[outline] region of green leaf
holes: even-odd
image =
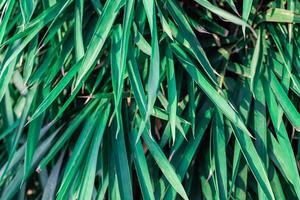
[[[144,130],[145,126],[150,122],[148,122],[150,114],[152,113],[153,107],[155,103],[158,88],[159,84],[160,70],[160,62],[159,49],[157,31],[157,26],[155,12],[155,4],[153,0],[149,1],[143,0],[143,3],[144,7],[147,17],[150,28],[152,40],[151,38],[151,56],[149,74],[147,86],[147,95],[148,93],[147,105],[146,114],[139,129],[137,140],[139,138]]]
[[[31,168],[31,164],[36,148],[39,136],[40,130],[42,126],[44,118],[44,115],[42,115],[36,119],[29,124],[28,134],[27,141],[26,151],[25,158],[24,171],[24,177],[27,178],[29,174]],[[36,95],[33,103],[32,107],[35,107],[41,100],[41,96]],[[38,93],[41,91],[38,87],[37,91]]]
[[[250,87],[253,92],[255,87],[256,88],[257,79],[259,78],[260,74],[260,70],[262,63],[262,53],[263,55],[262,39],[263,35],[262,34],[262,29],[260,29],[258,35],[253,54],[251,61],[250,68],[251,66],[251,83]]]
[[[246,135],[241,132],[240,129],[236,128],[233,124],[234,133],[237,140],[239,144],[243,154],[255,178],[262,189],[265,195],[270,199],[274,199],[274,195],[269,181],[267,173],[259,156],[249,136]]]
[[[105,4],[100,18],[97,23],[96,27],[85,54],[82,60],[79,65],[79,70],[77,70],[77,75],[76,81],[75,88],[79,85],[82,80],[84,76],[90,69],[93,65],[107,38],[111,28],[120,8],[120,0],[114,1],[110,0],[105,3]]]
[[[150,151],[152,155],[159,167],[162,172],[166,178],[172,186],[181,197],[186,200],[188,199],[188,197],[176,173],[175,172],[173,167],[172,167],[167,159],[159,146],[154,140],[150,138],[149,134],[147,132],[143,132],[143,138]]]
[[[77,117],[73,119],[68,127],[60,137],[57,142],[53,146],[50,151],[43,159],[40,163],[38,168],[37,171],[39,171],[45,168],[45,167],[53,158],[57,153],[65,144],[82,122],[87,116],[95,106],[98,102],[99,101],[93,101],[83,110],[82,111]]]
[[[176,136],[176,125],[177,105],[177,99],[176,82],[174,66],[174,61],[171,49],[168,47],[166,52],[167,62],[167,73],[168,93],[168,110],[170,114],[169,115],[169,121],[170,123],[172,136],[173,140],[173,144],[174,144]]]
[[[37,2],[34,1],[36,0],[24,0],[20,1],[20,7],[22,14],[23,19],[23,23],[26,24],[28,23],[33,13]]]
[[[98,152],[106,126],[108,119],[110,111],[110,105],[108,105],[105,109],[103,115],[103,117],[98,125],[96,126],[94,135],[90,146],[86,164],[85,167],[83,175],[83,180],[81,181],[81,185],[79,195],[79,199],[87,199],[85,200],[91,199],[93,193],[94,183],[96,171],[96,167],[98,156]]]
[[[265,21],[269,22],[286,23],[300,23],[300,15],[292,11],[286,10],[287,9],[275,8],[271,8],[267,10],[264,16],[263,16]]]
[[[217,84],[215,73],[216,72],[212,67],[209,61],[196,36],[193,31],[184,15],[177,5],[172,2],[173,1],[168,1],[167,7],[170,12],[171,15],[179,26],[179,29],[182,34],[183,38],[188,41],[189,45],[192,49],[192,50],[196,57],[198,62],[199,62],[206,72],[211,80],[212,80],[214,84]]]
[[[84,55],[84,48],[82,30],[82,22],[84,6],[84,1],[82,0],[75,0],[75,13],[74,11],[75,19],[74,31],[75,39],[75,51],[76,61],[78,62]]]
[[[134,156],[133,156],[135,168],[136,168],[139,182],[142,191],[143,199],[150,200],[155,200],[154,196],[153,189],[150,176],[146,158],[143,151],[142,143],[139,140],[136,144],[134,141],[136,141],[137,132],[134,128],[130,134],[129,133],[130,141],[130,146]]]
[[[253,0],[243,0],[243,4],[242,15],[242,19],[247,22],[250,15],[252,6],[253,4]],[[245,35],[245,26],[243,26],[243,31]]]
[[[86,121],[79,137],[76,143],[71,156],[67,164],[64,174],[62,182],[57,193],[57,199],[64,199],[65,196],[70,186],[71,181],[73,180],[81,163],[85,157],[85,154],[90,144],[94,130],[95,130],[95,124],[99,119],[101,108],[101,103],[96,110]]]
[[[226,143],[225,138],[224,123],[222,113],[217,110],[216,109],[213,124],[213,130],[212,128],[214,138],[213,141],[213,149],[215,160],[216,173],[217,185],[219,193],[219,198],[222,199],[226,199],[227,197],[227,171],[226,150]]]
[[[115,132],[117,129],[116,122],[117,121],[113,120],[111,130],[111,134],[110,134],[112,146],[115,150],[113,155],[115,160],[116,172],[120,194],[121,199],[129,199],[127,200],[133,199],[132,185],[131,176],[129,169],[129,165],[125,143],[123,127],[122,123],[120,129],[120,130],[118,138],[115,138]]]
[[[210,84],[201,73],[194,65],[190,59],[176,44],[172,45],[175,54],[181,63],[184,68],[199,86],[206,94],[210,99],[223,113],[226,117],[238,127],[245,133],[248,135],[251,135],[241,118],[240,118],[238,114],[227,102],[224,97],[221,96]]]
[[[290,100],[275,76],[273,72],[270,72],[270,78],[269,82],[270,86],[271,87],[278,102],[281,106],[285,113],[287,117],[293,126],[298,130],[300,129],[300,114]]]

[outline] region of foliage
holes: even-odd
[[[0,0],[0,191],[1,199],[142,199],[300,199],[300,181],[298,169],[299,156],[300,104],[300,3],[295,0],[277,0],[269,1],[247,0],[240,1],[226,0],[213,1],[203,0],[186,1],[168,0],[19,0]]]

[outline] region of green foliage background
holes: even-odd
[[[300,3],[296,0],[218,0],[214,1],[202,0],[187,1],[169,0],[0,0],[0,199],[123,199],[169,199],[300,199],[299,157],[300,103]]]

